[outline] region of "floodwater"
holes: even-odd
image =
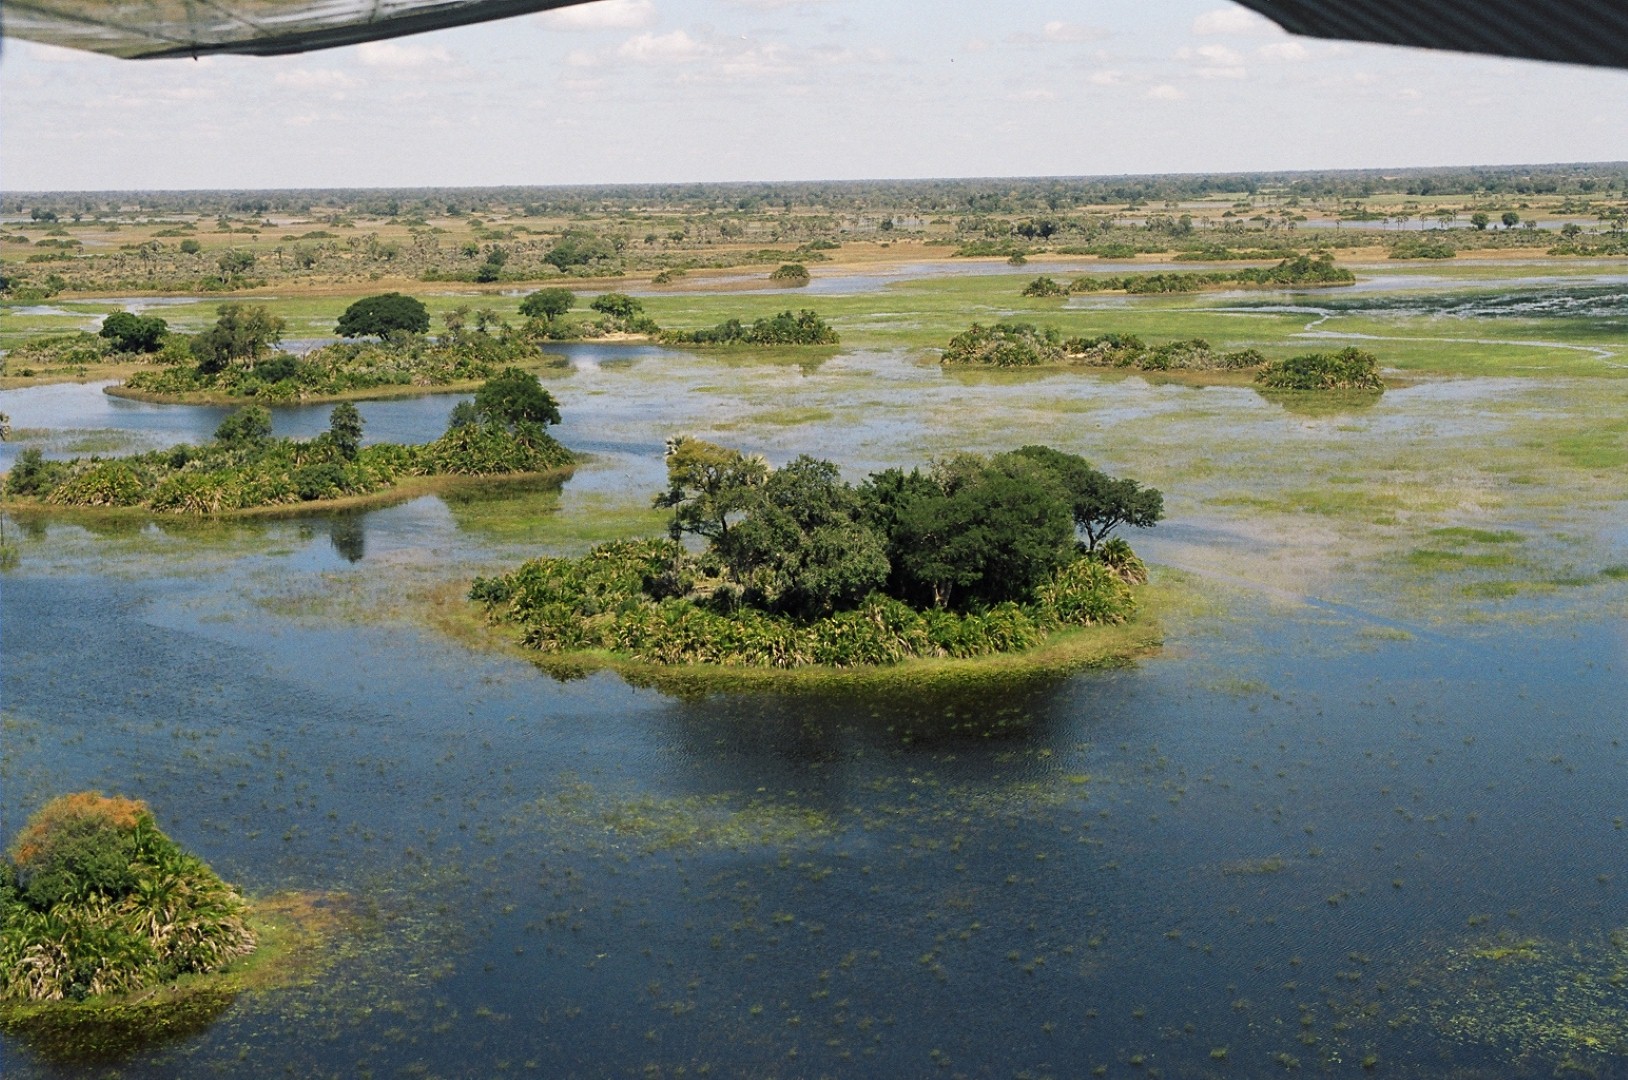
[[[1492,607],[1458,599],[1457,584],[1395,567],[1384,553],[1433,535],[1405,519],[1361,532],[1346,518],[1263,517],[1235,497],[1299,498],[1307,460],[1354,473],[1381,461],[1387,486],[1476,478],[1484,523],[1587,567],[1627,564],[1620,485],[1577,473],[1577,506],[1558,506],[1520,415],[1555,425],[1618,415],[1614,387],[1525,379],[1423,381],[1350,413],[1303,417],[1242,387],[1196,388],[1091,376],[957,377],[893,353],[845,352],[806,370],[644,347],[579,345],[549,387],[563,403],[562,441],[594,455],[558,493],[492,496],[591,523],[598,499],[638,506],[661,484],[661,440],[686,430],[783,459],[804,451],[838,460],[852,474],[965,449],[1050,441],[1167,487],[1171,521],[1132,539],[1184,601],[1166,612],[1167,650],[1120,671],[863,697],[838,691],[678,698],[604,674],[560,682],[518,659],[473,651],[390,613],[404,591],[581,544],[496,534],[472,504],[425,498],[365,514],[207,526],[7,522],[22,561],[2,578],[0,822],[7,834],[50,795],[93,787],[147,798],[164,828],[254,895],[287,889],[346,892],[362,915],[313,984],[247,996],[208,1029],[109,1063],[53,1062],[11,1036],[0,1043],[6,1077],[113,1076],[1218,1076],[1313,1075],[1548,1077],[1564,1067],[1628,1077],[1628,877],[1626,580],[1548,590]],[[17,428],[128,431],[153,444],[206,437],[220,411],[123,402],[86,385],[0,393]],[[369,438],[434,438],[455,397],[362,403]],[[319,431],[326,408],[276,409],[278,433]]]

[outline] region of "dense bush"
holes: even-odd
[[[802,456],[776,471],[754,457],[690,438],[669,443],[669,488],[656,502],[675,511],[670,539],[603,544],[584,557],[535,559],[507,576],[477,579],[470,592],[492,615],[519,624],[525,644],[544,651],[607,650],[644,662],[792,667],[815,664],[843,667],[891,663],[913,657],[965,657],[1030,648],[1061,627],[1122,622],[1134,607],[1127,583],[1145,579],[1145,569],[1124,544],[1104,539],[1118,525],[1149,526],[1162,515],[1162,496],[1129,480],[1107,477],[1076,456],[1036,445],[986,459],[964,454],[926,472],[889,469],[854,487],[830,463]],[[686,533],[707,538],[707,550],[693,554],[679,540]]]
[[[1215,350],[1205,339],[1191,339],[1150,346],[1134,335],[1109,334],[1091,338],[1063,338],[1055,329],[1036,327],[1030,324],[1002,322],[987,327],[977,324],[951,339],[940,361],[947,365],[979,365],[1005,368],[1071,365],[1128,368],[1155,371],[1221,371],[1249,369],[1264,364],[1264,357],[1254,349],[1223,353]]]
[[[1065,362],[1061,336],[1056,330],[1023,323],[1001,322],[987,327],[977,323],[951,339],[942,356],[943,364],[977,364],[999,367],[1017,367],[1051,365]]]
[[[1354,284],[1356,279],[1351,271],[1335,266],[1331,255],[1325,253],[1314,256],[1300,255],[1283,259],[1275,267],[1199,272],[1163,272],[1117,275],[1089,275],[1076,279],[1069,287],[1068,292],[1122,291],[1133,294],[1183,293],[1233,285],[1256,286],[1322,286]]]
[[[794,314],[788,310],[770,318],[759,318],[748,326],[736,318],[712,328],[690,331],[664,330],[659,336],[663,342],[677,344],[835,345],[839,342],[838,334],[815,312],[805,309]]]
[[[1456,258],[1457,250],[1454,244],[1446,239],[1426,236],[1424,237],[1406,237],[1393,243],[1388,257],[1395,260],[1426,259],[1440,260]]]
[[[5,371],[11,374],[34,369],[77,366],[99,363],[113,359],[115,355],[107,339],[88,332],[70,334],[42,336],[25,341],[10,349],[3,361]]]
[[[814,665],[841,667],[890,664],[913,658],[985,656],[1035,647],[1051,632],[1068,627],[1125,622],[1135,608],[1129,588],[1102,564],[1085,557],[1068,564],[1026,604],[1004,603],[976,611],[920,610],[874,591],[846,610],[806,620],[740,606],[728,611],[690,597],[655,599],[646,591],[646,583],[662,576],[683,551],[670,539],[603,544],[579,559],[547,558],[533,560],[507,576],[477,579],[470,593],[496,616],[517,623],[526,646],[550,653],[604,649],[640,662],[790,668]]]
[[[361,447],[362,423],[355,407],[345,403],[334,408],[329,431],[307,441],[273,438],[269,411],[258,405],[247,406],[224,419],[212,441],[200,446],[185,445],[122,458],[45,461],[36,449],[22,452],[5,481],[5,494],[53,505],[76,507],[144,507],[154,512],[208,515],[258,507],[323,500],[382,491],[412,475],[495,475],[551,471],[571,464],[574,456],[546,432],[547,416],[504,413],[516,392],[511,384],[487,410],[464,403],[443,436],[423,446],[384,444]],[[510,377],[529,381],[558,420],[557,408],[531,375],[513,371]]]
[[[189,973],[214,972],[256,947],[242,896],[158,829],[145,804],[85,791],[55,799],[30,818],[0,866],[0,998],[15,1001],[79,1000],[103,994],[138,991]]]
[[[1039,276],[1029,283],[1022,291],[1022,296],[1042,298],[1067,296],[1069,290],[1049,276]]]
[[[1256,376],[1256,381],[1269,389],[1312,391],[1344,390],[1383,391],[1384,383],[1378,372],[1378,360],[1371,354],[1354,347],[1349,347],[1333,354],[1313,353],[1276,361],[1266,365]]]

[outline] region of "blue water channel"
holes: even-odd
[[[227,534],[11,520],[24,559],[0,580],[1,832],[57,792],[94,788],[144,797],[165,829],[254,896],[292,889],[336,894],[354,917],[328,966],[308,984],[242,996],[208,1028],[104,1062],[56,1061],[14,1036],[0,1040],[6,1077],[349,1076],[1215,1077],[1288,1075],[1549,1076],[1565,1066],[1625,1077],[1624,993],[1628,818],[1628,632],[1606,618],[1401,631],[1337,608],[1237,590],[1220,608],[1171,617],[1165,652],[1122,669],[904,693],[676,696],[601,674],[566,679],[385,617],[303,617],[274,598],[384,581],[367,595],[382,602],[405,561],[500,562],[527,553],[470,528],[438,498],[364,514],[242,524]],[[679,354],[581,349],[554,391],[568,404],[561,439],[596,455],[564,492],[648,491],[660,482],[660,443],[685,417],[727,414],[732,388]],[[219,411],[121,402],[86,386],[0,393],[17,427],[122,430],[160,444],[208,437]],[[432,397],[363,404],[370,439],[431,439],[455,398]],[[917,437],[906,427],[804,439],[859,470]],[[278,434],[310,434],[326,424],[326,409],[277,409]],[[901,375],[885,357],[833,361],[865,385]],[[792,400],[803,372],[738,373],[741,382],[783,381]],[[761,433],[745,441],[779,455],[794,438]],[[1173,522],[1176,541],[1202,542],[1205,526]],[[631,379],[640,365],[665,365],[663,379]],[[1269,407],[1228,389],[1250,416]]]

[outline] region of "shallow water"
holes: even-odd
[[[1607,1077],[1628,1075],[1628,1010],[1609,980],[1628,963],[1609,935],[1628,926],[1624,881],[1628,583],[1615,578],[1485,602],[1460,591],[1488,574],[1523,583],[1628,562],[1620,478],[1570,466],[1542,441],[1549,429],[1597,431],[1621,416],[1623,390],[1583,380],[1424,380],[1361,406],[1308,415],[1242,387],[1201,388],[1081,374],[952,375],[898,353],[851,350],[804,369],[652,347],[560,346],[571,367],[548,384],[563,406],[562,441],[594,455],[562,489],[414,501],[365,514],[229,524],[5,522],[22,562],[0,579],[0,832],[57,792],[92,787],[148,798],[165,828],[250,891],[348,890],[372,912],[342,961],[315,984],[245,998],[207,1032],[112,1065],[122,1077],[317,1075],[1082,1076],[1205,1076],[1358,1071],[1370,1053],[1385,1076],[1549,1076],[1566,1061]],[[1047,441],[1166,487],[1171,521],[1131,540],[1189,600],[1166,612],[1167,650],[1126,670],[928,693],[674,698],[602,674],[567,682],[414,628],[402,596],[552,550],[580,550],[600,521],[642,508],[661,482],[662,439],[687,430],[784,460],[801,451],[838,460],[851,475],[948,453]],[[88,385],[0,393],[19,430],[125,431],[155,445],[208,436],[222,411],[119,401]],[[1508,568],[1421,571],[1405,557],[1419,546],[1459,551],[1448,524],[1513,531]],[[417,441],[437,435],[455,396],[362,403],[369,438]],[[45,1062],[10,1037],[0,1043],[7,1077],[99,1075],[101,1068]],[[309,434],[326,426],[326,406],[275,410],[277,433]],[[1533,939],[1534,960],[1477,958],[1473,950]],[[1317,499],[1358,494],[1355,511]]]
[[[331,569],[322,538],[311,549],[256,556],[210,577],[105,578],[89,572],[5,579],[6,821],[53,792],[90,787],[142,793],[171,831],[248,889],[339,888],[380,898],[400,928],[377,931],[380,971],[244,1001],[205,1035],[123,1064],[123,1076],[399,1071],[476,1077],[529,1062],[545,1075],[711,1067],[720,1074],[920,1075],[944,1057],[967,1075],[1057,1073],[1144,1057],[1168,1075],[1203,1075],[1217,1047],[1247,1073],[1264,1072],[1281,1052],[1314,1067],[1375,1053],[1404,1076],[1452,1065],[1504,1067],[1509,1049],[1449,1039],[1418,1017],[1441,986],[1440,958],[1499,935],[1598,943],[1621,924],[1623,716],[1600,703],[1628,700],[1621,626],[1596,624],[1477,640],[1377,641],[1324,612],[1272,613],[1245,599],[1232,624],[1190,626],[1177,656],[1057,683],[896,701],[815,695],[674,701],[605,676],[560,685],[514,661],[477,657],[409,631],[287,624],[243,602],[252,568]],[[8,1076],[60,1074],[8,1042]]]

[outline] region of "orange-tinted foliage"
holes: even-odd
[[[96,821],[123,830],[133,829],[150,812],[145,802],[119,797],[109,797],[93,790],[62,795],[49,802],[32,816],[14,842],[11,853],[14,863],[23,867],[49,849],[54,838],[60,831],[78,823]]]

